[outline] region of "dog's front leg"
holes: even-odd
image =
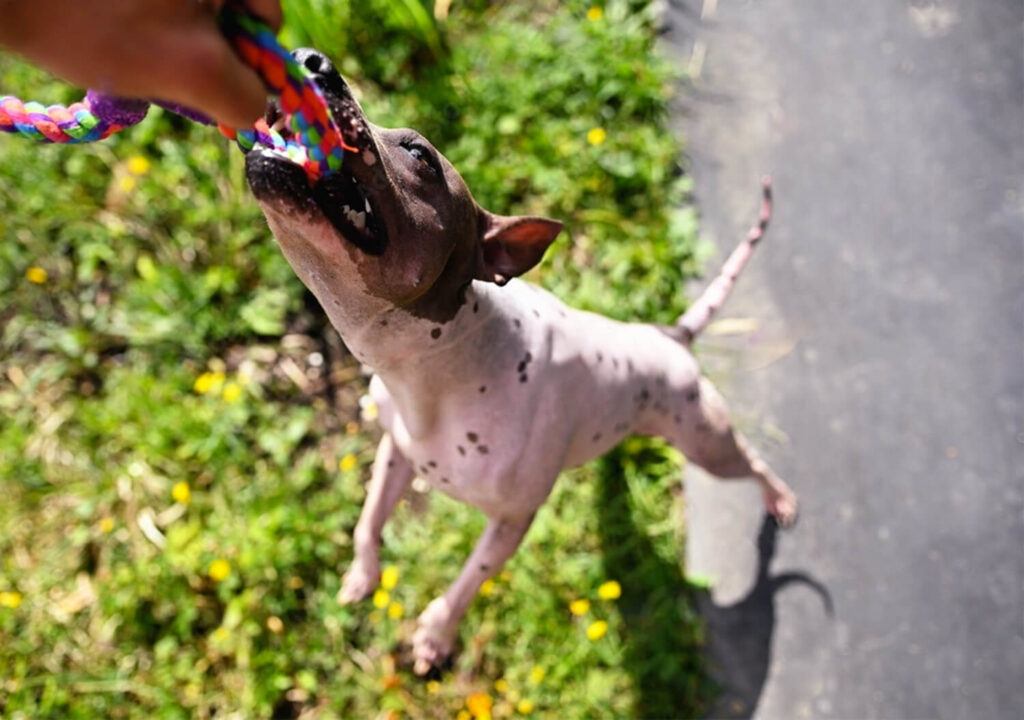
[[[433,600],[418,618],[417,629],[413,638],[414,671],[421,675],[427,673],[431,667],[440,664],[451,652],[457,633],[458,625],[483,582],[497,573],[518,547],[533,519],[533,514],[525,518],[490,519],[488,524],[456,580],[444,595]]]
[[[359,601],[372,593],[380,578],[379,549],[381,542],[381,532],[384,524],[414,476],[414,471],[406,459],[396,447],[390,433],[385,433],[380,442],[374,462],[367,496],[354,533],[354,558],[351,566],[345,575],[337,597],[338,601],[345,604]]]

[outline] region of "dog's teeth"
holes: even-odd
[[[361,213],[356,213],[352,219],[353,224],[357,229],[361,230],[365,229],[366,223],[366,213],[360,212]]]
[[[364,198],[365,212],[368,215],[372,215],[372,210],[369,204],[368,199]]]
[[[350,215],[353,212],[350,206],[346,204],[342,207],[343,212],[346,216],[346,217]]]

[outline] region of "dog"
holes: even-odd
[[[538,263],[563,226],[554,219],[500,216],[478,206],[458,171],[425,139],[413,130],[380,128],[369,122],[341,76],[322,53],[305,48],[294,56],[315,78],[350,151],[341,170],[310,185],[301,167],[267,148],[247,154],[246,178],[289,264],[319,302],[355,357],[375,371],[369,386],[384,431],[373,465],[367,497],[354,533],[354,558],[337,597],[342,604],[363,600],[378,586],[381,529],[413,478],[483,511],[489,522],[455,582],[420,614],[411,644],[415,671],[423,675],[450,655],[460,621],[483,582],[498,572],[517,548],[561,471],[607,452],[629,434],[661,435],[712,475],[724,478],[753,477],[761,485],[767,510],[784,526],[796,518],[797,498],[733,428],[723,398],[702,374],[688,347],[723,301],[772,214],[770,188],[766,181],[759,224],[728,260],[721,274],[674,327],[623,323],[569,308],[551,294],[516,278]],[[280,126],[280,111],[271,103],[266,121]]]

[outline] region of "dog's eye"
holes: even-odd
[[[404,143],[402,146],[413,158],[422,163],[432,170],[436,174],[440,175],[440,171],[436,159],[433,155],[426,147],[416,143]]]

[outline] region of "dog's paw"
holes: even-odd
[[[419,617],[412,642],[412,655],[414,663],[414,672],[418,675],[425,675],[434,667],[440,666],[451,653],[455,638],[457,626],[453,626],[451,611],[445,598],[441,597],[432,601]]]
[[[379,562],[373,561],[365,561],[357,558],[343,577],[342,585],[336,597],[337,601],[342,604],[351,604],[362,600],[372,594],[380,579],[380,571]]]
[[[798,502],[795,494],[787,488],[781,491],[766,492],[764,498],[767,511],[773,516],[781,528],[789,528],[794,525],[798,515]]]

